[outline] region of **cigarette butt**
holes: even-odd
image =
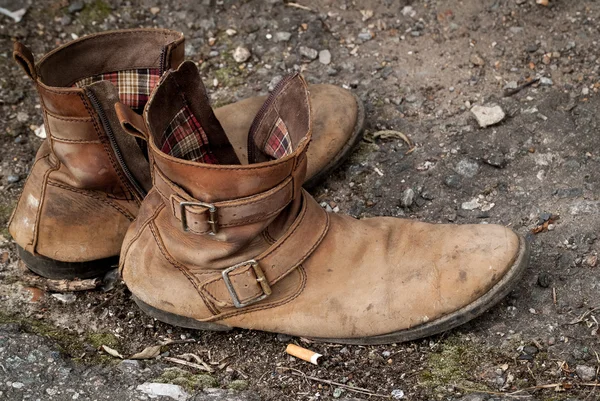
[[[318,366],[318,360],[322,355],[310,350],[301,347],[293,344],[289,344],[286,349],[286,353],[290,355],[311,363]]]

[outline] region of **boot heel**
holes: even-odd
[[[187,317],[178,315],[155,308],[142,301],[134,295],[131,295],[134,301],[142,311],[153,318],[169,325],[198,330],[219,331],[226,332],[224,331],[229,331],[233,328],[215,323],[203,322]]]
[[[39,255],[34,255],[26,251],[21,247],[17,245],[17,253],[28,269],[37,274],[48,279],[65,279],[69,280],[78,279],[87,279],[100,277],[118,265],[119,257],[117,256],[90,261],[82,262],[62,262]]]

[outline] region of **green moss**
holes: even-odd
[[[237,391],[241,391],[246,390],[249,386],[249,385],[248,381],[244,380],[235,380],[231,382],[230,382],[228,386],[229,389]]]
[[[190,391],[199,390],[206,388],[219,387],[219,382],[214,377],[209,374],[194,374],[185,370],[175,367],[165,369],[161,375],[153,381],[163,383],[167,383],[179,385]]]
[[[120,343],[117,337],[112,334],[108,333],[91,333],[87,335],[87,340],[90,344],[96,348],[98,348],[105,345],[111,348],[119,347]]]
[[[485,355],[485,350],[480,349],[473,344],[462,344],[457,338],[451,338],[442,343],[439,351],[429,354],[427,363],[428,369],[424,370],[421,375],[421,384],[426,387],[432,389],[437,388],[442,386],[453,385],[474,390],[483,390],[488,389],[484,386],[470,381],[472,373],[475,369],[482,355]]]
[[[93,22],[101,22],[109,16],[112,10],[111,6],[107,3],[101,0],[96,0],[91,3],[86,5],[80,13],[78,18],[81,22],[85,24],[89,24]]]
[[[0,311],[0,324],[13,323],[19,324],[27,332],[49,338],[55,341],[58,345],[61,351],[71,356],[79,356],[83,351],[83,345],[76,334],[72,333],[67,330],[59,328],[36,319],[12,315],[9,315]]]
[[[229,88],[237,86],[242,85],[244,81],[244,79],[239,69],[233,66],[225,66],[225,67],[214,69],[214,75],[222,86]]]
[[[6,238],[10,237],[7,226],[9,220],[15,205],[14,203],[10,203],[0,203],[0,234]]]

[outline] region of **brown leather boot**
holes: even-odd
[[[139,215],[126,234],[121,254],[120,271],[140,308],[157,319],[175,325],[196,329],[219,330],[241,327],[345,343],[372,344],[406,341],[447,330],[474,318],[503,298],[516,282],[529,261],[526,242],[509,229],[498,225],[436,225],[394,218],[373,218],[360,220],[337,214],[328,214],[302,189],[307,163],[307,150],[311,136],[311,112],[306,82],[298,75],[283,80],[257,115],[248,136],[248,165],[219,163],[233,151],[219,130],[193,132],[181,124],[191,119],[201,121],[204,127],[217,125],[206,104],[198,102],[204,92],[194,67],[186,63],[166,74],[152,96],[144,113],[148,139],[154,186],[142,204]],[[195,149],[194,158],[171,149]]]
[[[116,265],[125,232],[137,214],[141,202],[151,187],[150,170],[144,149],[146,145],[125,134],[118,121],[113,105],[119,100],[141,114],[152,90],[166,69],[175,68],[184,60],[184,39],[182,33],[161,29],[136,29],[101,33],[81,38],[58,48],[45,56],[36,64],[30,51],[17,41],[14,46],[14,57],[34,81],[39,93],[48,137],[42,144],[9,225],[10,232],[17,244],[20,257],[31,270],[45,277],[60,279],[97,277]],[[322,110],[315,116],[321,127],[315,139],[321,146],[311,155],[310,170],[307,178],[311,185],[341,162],[361,136],[364,115],[361,103],[349,92],[331,85],[315,85],[313,100]],[[264,97],[257,97],[220,108],[216,112],[242,161],[246,159],[244,143],[253,117],[264,101]]]

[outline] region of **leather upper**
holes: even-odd
[[[469,308],[485,294],[502,286],[503,278],[514,271],[520,250],[520,238],[507,228],[493,225],[435,225],[392,218],[357,219],[325,212],[306,192],[290,182],[302,182],[306,171],[306,152],[312,128],[303,126],[309,111],[301,105],[310,101],[303,80],[299,78],[288,83],[290,90],[281,90],[267,112],[255,120],[267,127],[261,132],[272,132],[263,115],[281,118],[286,125],[304,134],[295,138],[293,152],[279,159],[243,165],[220,165],[197,163],[172,157],[160,151],[157,145],[169,113],[163,106],[172,93],[158,90],[148,105],[145,115],[150,136],[149,143],[155,186],[142,204],[138,217],[127,233],[121,255],[120,267],[124,281],[137,298],[156,309],[203,322],[313,337],[350,338],[376,336],[409,329]],[[154,108],[167,115],[152,115]]]

